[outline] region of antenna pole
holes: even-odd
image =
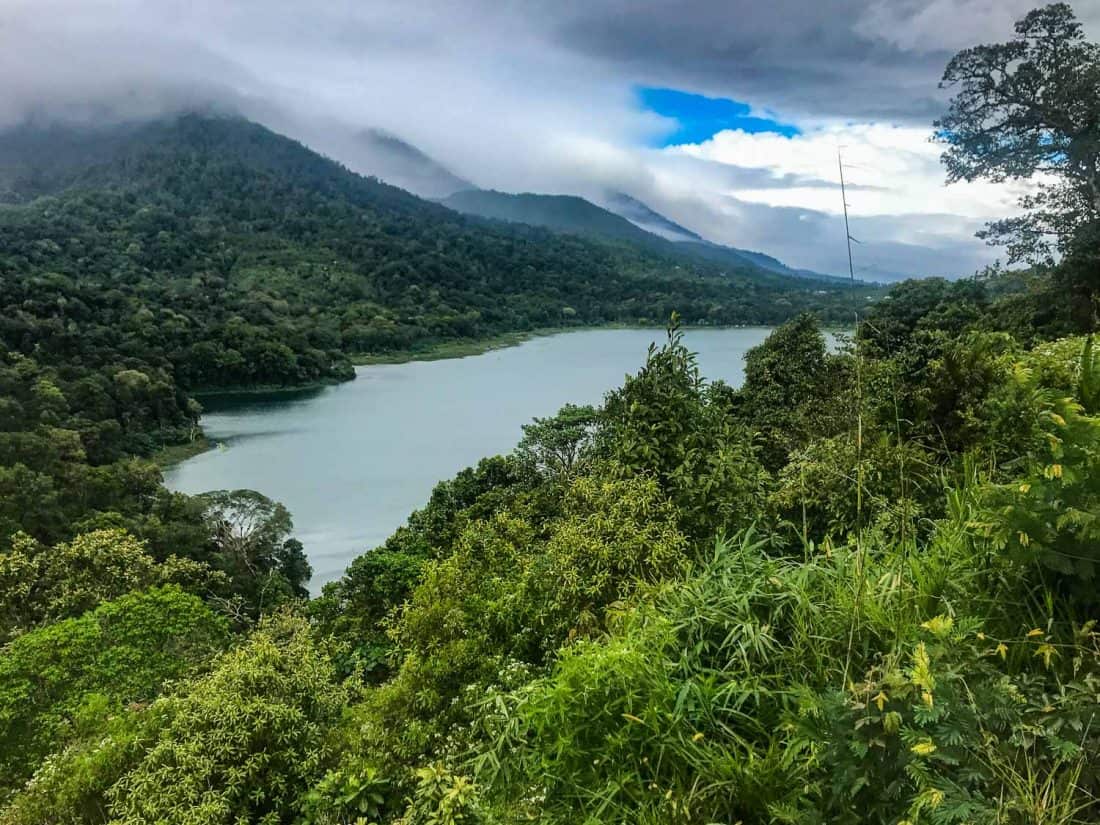
[[[838,147],[838,165],[842,195],[843,212],[845,225],[847,249],[850,275],[850,280],[854,285],[854,270],[850,230],[848,212],[848,205],[846,199],[846,190],[841,152]]]

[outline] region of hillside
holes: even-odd
[[[374,128],[359,134],[358,139],[362,152],[354,152],[354,169],[362,174],[375,176],[393,185],[411,192],[423,198],[443,198],[458,192],[474,188],[473,184],[457,175],[415,146],[390,133]]]
[[[60,441],[48,432],[0,440],[0,536],[23,530],[43,540],[59,540],[90,518],[121,523],[152,542],[166,541],[178,514],[163,511],[155,476],[126,461],[166,445],[191,444],[198,435],[199,406],[190,396],[200,390],[311,385],[350,379],[352,355],[424,351],[438,344],[553,326],[660,322],[676,310],[690,323],[776,323],[802,309],[815,308],[831,321],[851,318],[851,307],[869,296],[842,289],[823,295],[755,270],[731,275],[623,243],[607,243],[520,225],[491,226],[346,169],[258,125],[234,118],[190,115],[166,121],[99,130],[83,139],[61,128],[29,128],[0,138],[0,162],[11,204],[0,206],[0,385],[10,399],[2,409],[6,427],[34,434],[40,426],[67,433]]]
[[[456,193],[439,202],[461,213],[499,221],[505,221],[546,227],[555,231],[622,240],[649,246],[659,246],[660,239],[624,218],[600,207],[581,197],[568,195],[551,195],[531,193],[513,194],[489,190],[468,190]]]
[[[0,139],[0,158],[10,199],[23,202],[0,213],[7,242],[0,263],[6,302],[52,302],[61,297],[125,316],[140,309],[159,321],[170,312],[178,321],[147,348],[171,360],[183,386],[298,382],[334,373],[342,354],[405,351],[437,342],[559,324],[658,321],[675,308],[691,323],[772,323],[806,307],[839,314],[854,298],[841,291],[823,296],[748,268],[732,281],[706,265],[686,266],[654,250],[560,235],[527,227],[487,226],[376,180],[360,176],[260,126],[238,119],[191,115],[170,121],[98,132],[85,144],[59,129],[41,133],[18,132]],[[46,328],[60,319],[52,309],[44,315],[21,313],[4,340],[21,349],[50,338]],[[284,370],[273,356],[261,370],[228,338],[241,336],[291,347]],[[204,353],[190,350],[201,339]]]
[[[1059,261],[957,280],[914,279],[874,293],[669,251],[666,237],[647,244],[467,216],[348,170],[251,122],[198,115],[77,134],[34,126],[0,140],[5,205],[0,206],[0,825],[1094,825],[1100,821],[1100,260],[1100,49],[1064,2],[1029,11],[1004,43],[967,47],[950,59],[941,84],[952,96],[936,126],[948,178],[991,184],[1041,175],[1010,217],[987,227],[1017,261],[1057,246]],[[861,25],[855,58],[839,60],[840,30],[776,3],[768,15],[683,22],[682,9],[580,19],[586,30],[614,27],[618,43],[568,63],[557,26],[551,54],[508,20],[444,16],[446,48],[482,72],[532,62],[573,86],[600,59],[599,87],[615,75],[662,77],[655,39],[675,33],[677,73],[806,82],[800,94],[845,97],[836,78],[890,69],[855,97],[925,111],[897,93],[908,72],[891,31]],[[527,347],[522,387],[500,358],[371,369],[355,392],[260,393],[222,412],[256,417],[220,446],[214,483],[230,488],[245,463],[235,439],[256,436],[260,486],[284,472],[326,515],[296,535],[292,513],[259,490],[219,489],[192,496],[168,491],[152,455],[163,445],[202,450],[201,388],[323,383],[351,376],[350,355],[417,348],[541,324],[665,319],[666,336],[602,332],[577,337],[553,370],[545,347]],[[288,81],[303,62],[315,90],[328,68],[288,48],[303,32],[326,62],[348,46],[408,50],[414,83],[477,92],[440,62],[442,38],[372,36],[385,16],[286,17],[243,21],[276,32]],[[504,450],[441,480],[403,524],[310,597],[311,560],[327,557],[316,537],[366,543],[345,515],[367,497],[391,511],[411,467],[454,447]],[[706,380],[674,308],[695,324],[781,319],[746,352],[742,330],[703,334],[731,382]],[[957,3],[910,37],[921,62],[982,25]],[[654,87],[649,95],[767,125],[747,104]],[[639,343],[635,365],[616,383],[591,355],[615,339]],[[563,392],[576,400],[516,428],[507,407]],[[854,329],[838,345],[821,324],[857,309]],[[316,463],[284,449],[272,433],[292,432]],[[800,50],[775,73],[768,43]],[[351,464],[371,464],[386,480],[366,483]],[[522,91],[537,103],[554,87],[527,83]],[[455,101],[477,115],[477,93]],[[491,95],[497,113],[515,98]]]
[[[753,274],[758,279],[779,275],[787,279],[806,279],[829,282],[838,286],[847,284],[847,280],[810,271],[793,269],[769,256],[709,242],[661,215],[639,201],[621,194],[611,195],[608,210],[578,196],[529,193],[513,194],[489,190],[469,190],[453,194],[439,202],[459,212],[487,219],[545,227],[559,233],[576,234],[591,238],[625,241],[664,255],[688,260],[696,264],[704,262],[717,267],[722,274]]]
[[[644,203],[622,192],[609,192],[605,197],[606,205],[609,210],[625,218],[647,231],[673,241],[691,241],[704,242],[703,237],[660,214]]]

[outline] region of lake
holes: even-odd
[[[552,416],[564,403],[595,403],[643,365],[649,343],[664,341],[664,332],[651,329],[612,329],[580,331],[533,339],[518,346],[460,359],[358,367],[356,381],[317,390],[204,398],[203,426],[208,438],[221,446],[166,470],[164,483],[173,490],[195,493],[216,489],[251,488],[287,505],[313,568],[311,591],[340,576],[352,558],[382,543],[416,509],[425,504],[434,485],[485,457],[510,451],[522,436],[521,426],[536,416]],[[742,381],[744,352],[763,341],[770,330],[763,328],[688,330],[684,342],[697,353],[703,375],[737,385]]]

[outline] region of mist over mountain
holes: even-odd
[[[701,236],[658,213],[642,202],[622,192],[608,192],[604,198],[606,207],[644,229],[672,241],[704,241]]]
[[[489,190],[466,190],[439,201],[444,205],[463,213],[490,219],[547,227],[555,231],[632,241],[643,244],[656,245],[663,239],[636,225],[628,219],[602,208],[579,196],[529,193],[513,194]]]
[[[475,188],[474,184],[460,177],[413,145],[392,134],[380,129],[367,129],[357,135],[363,154],[356,155],[353,147],[342,160],[353,170],[362,174],[375,176],[393,185],[407,190],[421,197],[432,199],[444,198],[457,192]]]
[[[563,221],[581,207],[571,235],[548,233],[546,215],[524,214],[522,223],[486,225],[372,177],[362,176],[295,141],[241,117],[197,114],[103,127],[27,124],[0,134],[0,191],[6,201],[23,205],[6,215],[8,230],[60,245],[57,252],[35,254],[40,263],[94,286],[100,276],[80,269],[67,237],[110,230],[98,252],[135,273],[144,271],[150,285],[208,270],[218,272],[219,294],[230,305],[256,287],[302,309],[304,303],[342,316],[333,339],[343,351],[401,348],[451,337],[475,336],[560,322],[565,307],[577,321],[667,317],[666,302],[675,302],[686,319],[744,322],[785,317],[795,306],[822,302],[794,279],[785,279],[746,263],[725,274],[714,262],[684,260],[673,245],[582,199],[508,196],[473,190],[461,196],[524,204],[565,204],[557,213]],[[171,231],[177,252],[167,253],[159,226]],[[605,219],[598,232],[575,232],[598,218]],[[90,217],[81,209],[101,200],[103,205]],[[75,223],[67,231],[59,216],[72,214]],[[40,200],[45,194],[58,199],[56,206]],[[777,304],[778,291],[790,296]]]
[[[822,281],[846,280],[806,270],[794,270],[771,256],[712,243],[659,214],[640,201],[619,192],[611,201],[625,210],[625,215],[612,208],[605,209],[579,196],[527,193],[515,194],[486,190],[467,190],[439,201],[444,205],[463,213],[488,219],[547,227],[553,231],[607,239],[628,241],[662,253],[702,260],[740,270],[747,267],[762,273],[773,273],[792,278],[806,278]],[[630,215],[641,218],[644,222],[636,223]]]

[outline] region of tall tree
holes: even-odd
[[[936,123],[936,138],[948,147],[942,156],[950,181],[985,179],[999,181],[1039,178],[1033,189],[1019,200],[1025,214],[989,223],[979,235],[991,243],[1007,245],[1010,261],[1052,261],[1056,253],[1065,259],[1059,273],[1066,281],[1086,325],[1094,326],[1100,289],[1100,123],[1100,45],[1088,41],[1069,4],[1057,3],[1033,10],[1015,24],[1015,36],[1006,43],[978,46],[960,51],[948,64],[940,86],[956,90],[946,115]]]

